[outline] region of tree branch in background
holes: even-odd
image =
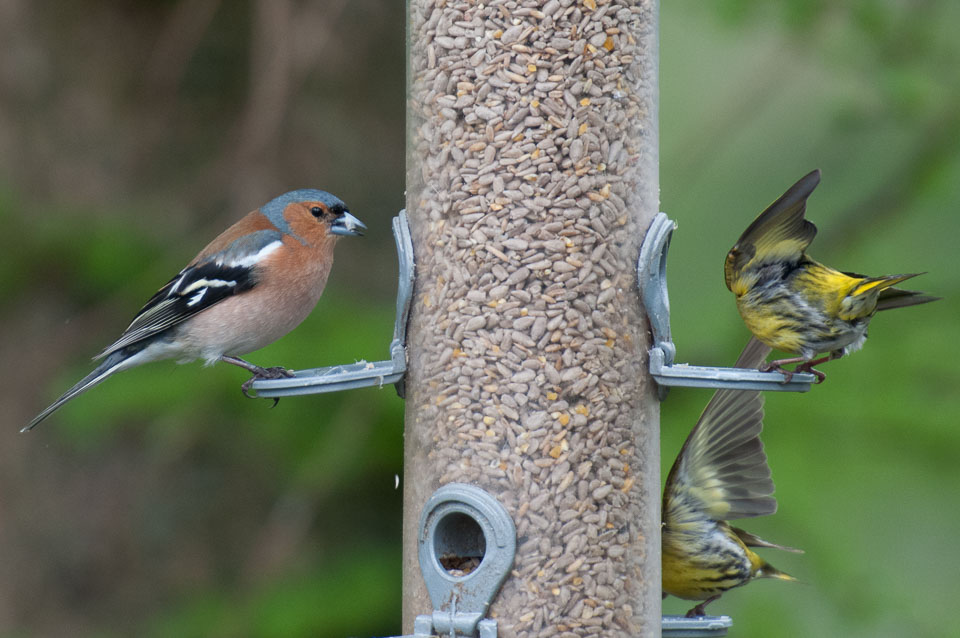
[[[164,24],[146,66],[143,87],[143,91],[153,104],[169,104],[174,100],[189,63],[199,46],[221,4],[221,0],[181,0]]]
[[[960,139],[960,103],[953,101],[937,115],[925,123],[912,154],[904,156],[895,171],[880,181],[876,189],[866,192],[860,201],[831,218],[831,232],[818,238],[819,247],[826,253],[839,251],[842,245],[861,234],[864,227],[882,225],[885,220],[898,216],[917,198],[930,175],[947,164],[948,159],[956,153],[956,140]]]

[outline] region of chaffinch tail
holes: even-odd
[[[705,606],[728,590],[758,578],[796,579],[770,565],[750,548],[764,547],[796,552],[801,551],[769,542],[729,524],[727,520],[773,514],[777,509],[771,473],[760,437],[763,426],[763,397],[760,392],[725,389],[716,392],[685,442],[667,478],[663,495],[661,540],[662,546],[662,596],[673,595],[685,599],[703,601],[687,612],[687,617],[703,615]],[[755,368],[765,360],[771,349],[753,337],[736,363],[736,367]]]
[[[253,379],[292,376],[284,368],[261,368],[238,357],[265,346],[287,334],[307,317],[322,295],[333,261],[334,244],[339,236],[361,235],[365,225],[351,214],[342,200],[322,190],[304,189],[283,194],[238,221],[208,244],[196,257],[149,300],[118,339],[94,358],[102,360],[100,364],[24,427],[22,432],[34,427],[68,401],[120,371],[152,361],[174,358],[183,363],[202,358],[207,366],[221,360],[242,367],[255,375],[242,386],[245,395]]]
[[[817,233],[816,225],[804,218],[806,201],[820,181],[820,170],[814,170],[800,180],[758,216],[744,232],[726,257],[724,268],[726,287],[736,295],[738,309],[748,328],[764,344],[796,356],[765,363],[760,370],[780,370],[789,378],[793,372],[783,369],[784,364],[800,363],[794,372],[809,371],[821,382],[826,376],[813,366],[858,350],[866,340],[868,325],[876,311],[925,303],[939,299],[919,292],[899,289],[893,285],[918,275],[906,274],[871,277],[838,271],[813,260],[804,253]],[[822,358],[814,359],[818,353],[830,353]]]

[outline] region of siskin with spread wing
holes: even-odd
[[[793,373],[781,367],[787,363],[800,363],[795,372],[812,372],[821,383],[826,376],[813,366],[858,350],[865,342],[869,322],[878,310],[921,304],[939,299],[919,292],[899,289],[892,286],[922,273],[868,277],[839,271],[814,261],[804,253],[816,234],[816,226],[804,217],[807,199],[820,181],[820,170],[814,170],[800,180],[765,210],[744,232],[726,257],[724,268],[726,287],[736,295],[738,309],[748,328],[762,343],[795,356],[763,364],[760,370],[780,370],[789,378]],[[829,353],[818,359],[814,358],[821,353]]]
[[[703,601],[687,612],[687,617],[702,616],[706,605],[728,590],[757,578],[796,579],[770,565],[751,548],[762,547],[797,552],[801,551],[771,543],[726,523],[731,519],[768,515],[777,511],[771,474],[759,435],[763,425],[763,398],[760,391],[719,390],[714,395],[684,444],[668,476],[664,490],[662,516],[662,596],[672,595],[683,599]],[[755,367],[765,360],[771,349],[753,337],[736,363],[737,367]]]

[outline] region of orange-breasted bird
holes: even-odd
[[[728,590],[758,578],[796,579],[770,565],[751,548],[773,548],[795,552],[801,551],[772,543],[728,524],[727,520],[773,514],[777,508],[769,465],[759,436],[763,426],[763,397],[761,392],[723,389],[714,394],[683,446],[668,475],[663,494],[661,539],[663,597],[670,595],[689,600],[703,601],[687,612],[687,617],[704,616],[704,607]],[[736,363],[737,367],[754,368],[764,361],[771,349],[753,337]]]
[[[253,211],[220,234],[147,302],[119,338],[94,358],[103,360],[95,369],[34,418],[22,431],[31,429],[70,400],[120,371],[152,361],[175,358],[182,364],[199,358],[209,365],[221,361],[239,366],[254,374],[241,388],[246,393],[254,379],[291,376],[284,368],[261,368],[238,357],[263,347],[287,334],[307,317],[322,295],[333,261],[334,246],[339,236],[361,235],[366,226],[349,212],[344,202],[323,190],[303,189],[286,193]]]
[[[820,181],[820,170],[815,170],[802,178],[758,216],[743,233],[726,257],[724,268],[726,287],[735,294],[739,311],[749,330],[766,345],[795,356],[762,364],[761,370],[780,370],[789,378],[793,373],[783,368],[784,364],[799,363],[794,372],[809,371],[816,375],[819,384],[826,376],[813,366],[858,350],[866,340],[868,324],[877,311],[925,303],[939,299],[919,292],[899,289],[892,286],[922,273],[891,275],[873,277],[841,272],[811,259],[805,252],[816,234],[816,226],[804,218],[806,201]],[[814,358],[821,353],[829,353],[818,359]]]

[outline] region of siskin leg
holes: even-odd
[[[685,615],[685,617],[690,618],[701,616],[705,616],[705,606],[710,603],[719,598],[721,596],[718,594],[707,599],[688,611]]]
[[[815,384],[821,384],[826,378],[826,374],[813,368],[813,366],[838,358],[842,355],[842,351],[838,353],[834,352],[827,356],[812,360],[806,360],[802,357],[795,357],[776,360],[764,363],[758,369],[763,372],[772,371],[776,371],[782,373],[785,377],[783,383],[791,382],[793,374],[800,372],[808,372],[813,374],[816,378]],[[800,364],[793,370],[788,370],[782,366],[786,364],[793,364],[795,363]]]
[[[835,351],[823,357],[805,362],[796,367],[795,372],[809,372],[813,374],[817,377],[816,383],[818,384],[823,382],[826,376],[823,372],[813,369],[813,366],[836,359],[842,356],[842,351]]]
[[[792,357],[790,358],[780,359],[764,363],[757,369],[762,372],[776,371],[781,373],[785,376],[783,383],[789,383],[792,379],[794,372],[783,367],[784,365],[788,364],[801,363],[807,361],[802,357]]]

